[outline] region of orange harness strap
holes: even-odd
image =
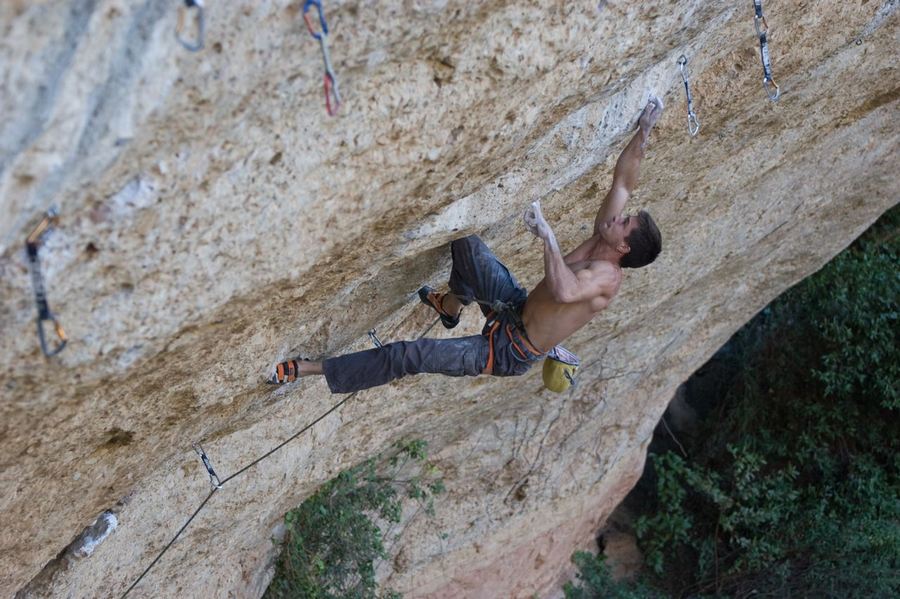
[[[511,325],[506,325],[505,330],[506,334],[512,346],[519,354],[522,358],[527,360],[527,356],[524,351],[520,348],[512,334]]]
[[[524,344],[525,348],[533,354],[538,355],[543,355],[547,353],[538,349],[529,341],[525,335],[520,333],[514,337],[513,334],[513,326],[508,324],[506,327],[506,332],[509,339],[513,346],[519,353],[522,357],[528,359],[525,353],[519,345],[518,341]]]
[[[482,373],[490,375],[493,373],[494,357],[494,347],[493,338],[494,334],[500,325],[500,321],[495,321],[491,327],[487,334],[489,341],[489,354],[487,363]]]

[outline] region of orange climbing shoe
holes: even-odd
[[[442,304],[445,294],[438,293],[426,285],[418,290],[418,295],[422,303],[434,309],[440,316],[441,321],[444,327],[448,329],[452,329],[459,324],[459,316],[452,316],[443,310]]]
[[[293,382],[300,377],[299,363],[303,359],[292,359],[281,363],[276,366],[275,373],[267,381],[269,384],[280,385]]]

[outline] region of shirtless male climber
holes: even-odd
[[[438,294],[426,286],[419,290],[420,299],[438,313],[445,328],[456,327],[463,306],[477,300],[487,320],[482,334],[459,338],[400,341],[376,348],[317,361],[294,359],[279,364],[269,383],[284,384],[309,375],[324,375],[332,393],[347,393],[380,385],[409,374],[436,373],[452,376],[488,374],[499,376],[523,375],[533,364],[608,306],[620,287],[624,268],[639,268],[652,262],[662,249],[660,232],[646,210],[633,217],[621,213],[637,182],[639,168],[650,133],[664,109],[661,101],[653,97],[640,115],[639,129],[617,160],[612,185],[597,214],[592,236],[563,257],[554,234],[542,213],[538,200],[524,213],[525,226],[543,241],[545,277],[529,295],[476,235],[451,242],[452,268],[449,281],[450,293]]]

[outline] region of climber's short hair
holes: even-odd
[[[645,266],[653,262],[661,251],[661,234],[655,223],[647,211],[641,210],[637,216],[639,225],[625,239],[631,250],[620,259],[620,266],[624,268],[637,268]]]

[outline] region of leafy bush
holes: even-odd
[[[276,573],[265,594],[268,599],[327,599],[338,598],[373,599],[379,596],[374,576],[376,562],[387,557],[382,540],[382,533],[372,517],[395,523],[400,521],[403,498],[418,500],[428,514],[433,514],[433,497],[444,490],[443,483],[434,467],[426,463],[426,444],[422,439],[396,444],[391,455],[372,458],[343,472],[320,488],[297,508],[285,516],[286,534],[282,543],[282,551],[276,563]],[[398,477],[411,470],[420,470],[419,474],[405,478]],[[386,596],[396,598],[400,595],[389,591]]]
[[[563,588],[565,599],[654,599],[663,596],[642,583],[638,582],[618,582],[613,580],[603,555],[595,555],[588,552],[576,552],[572,557],[572,561],[578,568],[577,583],[567,582]]]

